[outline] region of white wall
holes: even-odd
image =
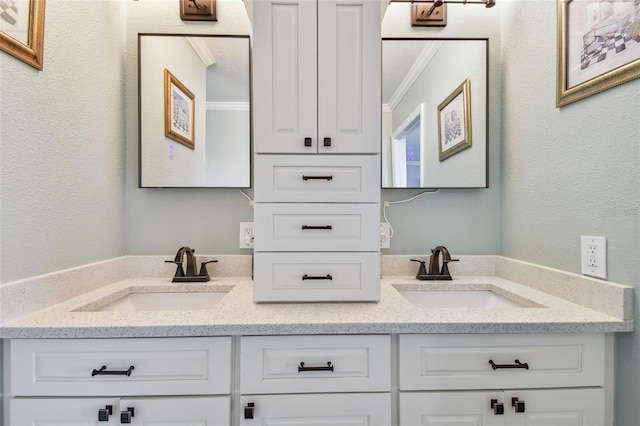
[[[573,272],[580,273],[580,235],[608,236],[608,280],[636,286],[635,307],[636,322],[640,321],[640,310],[637,302],[640,281],[640,80],[635,80],[559,109],[555,108],[556,64],[556,0],[500,0],[498,5],[501,11],[503,76],[502,185],[502,255]],[[638,425],[638,402],[640,398],[640,333],[617,334],[616,412],[619,426]]]
[[[80,8],[76,0],[55,0],[46,3],[43,71],[39,71],[0,51],[0,164],[1,168],[0,205],[0,283],[124,255],[124,66],[126,11],[123,2],[85,1]]]

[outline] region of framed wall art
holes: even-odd
[[[438,128],[439,160],[442,161],[467,148],[471,147],[472,143],[471,130],[471,97],[470,79],[465,79],[438,107]]]
[[[9,1],[0,1],[0,49],[39,70],[43,69],[43,52],[45,5],[45,0],[13,0]]]
[[[194,129],[195,101],[195,97],[168,69],[164,69],[164,100],[165,136],[170,138],[192,149],[195,149]]]
[[[556,106],[560,107],[598,93],[636,78],[640,76],[640,0],[557,0],[557,29],[557,87]]]

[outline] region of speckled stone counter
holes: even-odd
[[[438,333],[484,333],[621,332],[633,330],[633,322],[630,310],[631,288],[612,284],[611,292],[595,290],[593,297],[606,299],[603,306],[612,305],[611,309],[595,310],[525,285],[496,276],[455,276],[453,281],[435,282],[421,282],[410,276],[392,276],[381,279],[381,298],[379,303],[305,303],[257,304],[253,302],[252,281],[247,277],[214,278],[211,282],[203,284],[172,284],[169,278],[128,278],[39,311],[2,324],[0,338],[87,338],[252,335]],[[90,310],[131,292],[168,291],[182,291],[185,287],[209,291],[229,291],[211,310],[123,312],[91,312]],[[475,288],[491,289],[525,305],[517,308],[417,308],[402,296],[397,289],[413,289],[430,286],[436,289]]]

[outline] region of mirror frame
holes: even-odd
[[[386,187],[382,186],[382,174],[383,166],[382,151],[380,157],[380,167],[381,172],[380,185],[381,190],[424,190],[447,189],[485,189],[489,188],[489,159],[490,151],[489,147],[490,123],[489,117],[490,83],[490,39],[487,37],[381,37],[382,45],[384,45],[384,41],[485,41],[485,84],[486,90],[485,103],[484,107],[486,112],[485,117],[485,186],[465,186],[461,187],[447,186],[404,187]],[[383,65],[381,62],[381,69]]]
[[[137,92],[138,110],[138,188],[198,189],[251,189],[253,182],[253,87],[252,44],[250,35],[230,34],[209,34],[187,33],[138,33],[137,36],[137,78],[138,88]],[[248,78],[249,100],[249,186],[226,186],[222,187],[218,186],[142,186],[142,105],[141,98],[142,94],[141,67],[142,58],[141,39],[144,36],[157,36],[190,37],[227,38],[240,39],[247,39],[248,43]]]

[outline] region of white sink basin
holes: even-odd
[[[416,307],[427,308],[522,308],[528,307],[490,290],[398,290],[402,296]]]
[[[127,311],[131,312],[140,311],[201,310],[205,310],[213,308],[228,292],[227,291],[209,292],[197,291],[199,292],[158,292],[130,293],[112,302],[92,310],[95,311]]]

